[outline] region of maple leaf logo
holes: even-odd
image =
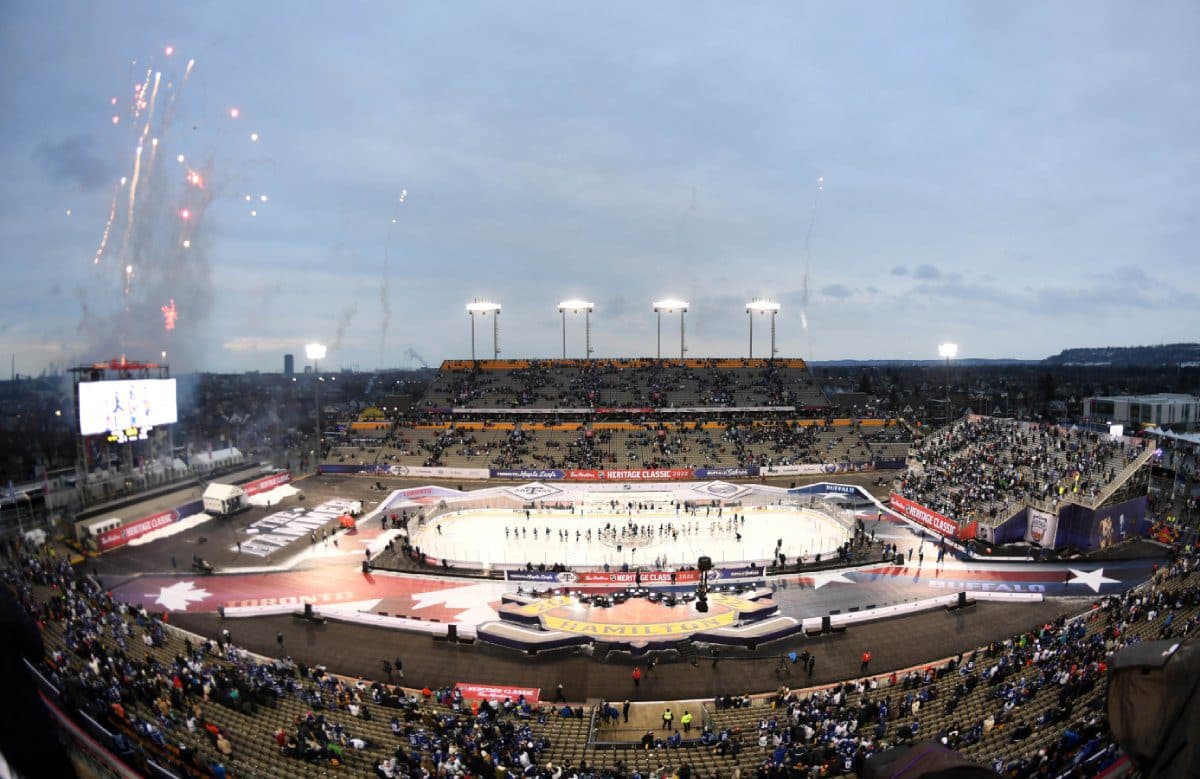
[[[155,603],[174,611],[186,611],[191,602],[200,602],[211,596],[210,592],[201,588],[196,588],[194,581],[183,581],[160,589],[155,599]]]

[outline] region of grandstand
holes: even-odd
[[[719,359],[652,360],[648,359],[608,360],[562,360],[523,360],[445,361],[419,407],[428,410],[528,412],[562,411],[593,412],[646,409],[708,411],[739,409],[803,411],[810,415],[822,413],[830,407],[803,360]]]
[[[428,467],[508,469],[553,468],[700,468],[783,469],[815,465],[844,469],[901,466],[912,438],[908,427],[896,419],[838,419],[802,360],[629,360],[512,360],[446,361],[417,407],[418,415],[397,421],[391,430],[374,419],[351,422],[355,437],[332,445],[326,462],[366,469]]]
[[[1190,636],[1200,617],[1200,586],[1195,555],[1179,557],[1142,589],[1104,598],[1080,614],[948,658],[805,690],[790,689],[805,678],[797,657],[781,659],[777,674],[782,686],[773,693],[720,695],[711,701],[663,701],[635,706],[630,725],[613,716],[617,707],[515,701],[489,708],[451,689],[400,687],[384,681],[353,680],[313,668],[256,656],[230,644],[181,632],[140,609],[127,607],[75,572],[67,561],[43,555],[26,556],[7,576],[27,611],[41,623],[48,654],[38,670],[43,688],[57,707],[85,714],[93,736],[143,772],[182,776],[224,775],[287,778],[316,775],[401,776],[420,769],[485,775],[501,766],[550,778],[562,774],[611,776],[686,770],[698,776],[725,776],[740,771],[818,770],[823,774],[860,774],[869,755],[890,746],[933,737],[1002,773],[1056,776],[1084,766],[1088,775],[1122,762],[1106,723],[1103,679],[1106,659],[1114,649],[1142,640]],[[657,711],[695,711],[695,728],[685,737],[656,728]],[[115,682],[122,677],[129,680],[114,697]],[[647,741],[632,738],[648,730]]]
[[[906,515],[924,524],[954,526],[944,532],[966,539],[978,537],[1001,543],[1026,537],[1034,515],[1055,526],[1050,533],[1034,540],[1048,547],[1089,549],[1109,546],[1131,535],[1145,535],[1137,525],[1145,524],[1147,465],[1154,456],[1156,448],[1143,438],[1102,434],[1079,428],[970,416],[928,436],[913,447],[911,466],[899,485],[893,505],[913,507]],[[935,521],[927,522],[920,516],[924,512]]]

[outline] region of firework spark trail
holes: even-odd
[[[130,182],[130,190],[127,208],[127,221],[125,233],[123,240],[123,248],[128,245],[133,228],[134,216],[134,209],[138,184],[140,176],[141,162],[143,147],[140,142],[136,149],[133,173]]]
[[[182,92],[189,79],[195,64],[195,59],[190,59],[187,64],[184,75],[178,88],[172,90],[168,101],[163,113],[162,127],[159,135],[166,136],[170,128],[174,115],[175,102]]]
[[[384,362],[386,342],[390,325],[391,314],[390,297],[390,275],[389,271],[390,253],[390,246],[397,218],[392,218],[388,227],[384,247],[383,279],[380,288],[380,297],[382,316],[379,351],[379,367],[384,368]],[[399,204],[403,204],[407,196],[407,189],[402,189],[398,198]]]
[[[823,190],[823,176],[818,177],[805,238],[804,248],[805,252],[805,264],[802,285],[801,325],[807,339],[808,352],[805,358],[811,361],[813,357],[813,341],[808,319],[808,309],[810,294],[811,240],[818,208],[820,194]]]
[[[161,71],[155,73],[154,85],[152,91],[147,114],[147,121],[143,131],[142,139],[145,139],[150,130],[153,121],[155,108],[161,80]],[[157,137],[151,139],[151,153],[147,168],[147,174],[152,169],[157,153],[158,141]]]
[[[115,218],[120,187],[120,182],[114,186],[113,198],[110,207],[110,212],[105,225],[99,245],[93,259],[93,264],[98,265],[106,247],[111,228]]]
[[[135,96],[132,108],[132,116],[135,121],[140,118],[141,112],[145,105],[145,94],[149,86],[153,69],[148,67],[145,78],[141,85],[135,85]]]

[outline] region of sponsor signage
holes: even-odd
[[[548,480],[560,480],[564,478],[564,471],[556,469],[493,469],[488,470],[491,478],[543,481]]]
[[[807,463],[807,464],[776,466],[770,466],[761,469],[760,474],[772,476],[809,475],[831,472],[836,472],[837,468],[829,464],[817,463]]]
[[[760,470],[756,465],[742,468],[702,468],[696,469],[694,473],[695,477],[699,479],[714,478],[741,478],[759,476]]]
[[[562,478],[572,481],[658,481],[689,480],[694,478],[695,473],[693,469],[685,469],[672,468],[666,469],[595,470],[583,469],[568,470]]]
[[[634,586],[640,581],[642,586],[696,585],[700,579],[700,572],[696,570],[683,570],[674,572],[674,582],[671,571],[644,571],[640,572],[622,571],[560,572],[511,570],[505,572],[508,581],[531,582],[566,585],[619,587]],[[748,579],[761,578],[764,574],[763,567],[747,566],[746,567],[713,569],[708,573],[708,581]]]
[[[523,696],[527,703],[535,704],[539,702],[540,688],[529,688],[509,686],[491,685],[459,682],[455,684],[455,690],[459,691],[465,700],[492,700],[501,701],[508,699],[515,701]]]
[[[291,481],[291,476],[290,472],[286,471],[252,481],[242,485],[242,489],[247,496],[251,496],[263,493],[282,485],[287,484]]]
[[[102,533],[98,537],[98,543],[101,551],[108,551],[123,545],[139,537],[159,528],[172,524],[180,519],[182,515],[178,509],[171,509],[135,521]]]
[[[546,571],[506,570],[505,577],[507,581],[528,582],[555,583],[563,581],[558,578],[562,574]]]
[[[898,513],[907,518],[942,535],[949,537],[957,537],[960,528],[957,523],[943,515],[895,493],[891,493],[890,507]]]

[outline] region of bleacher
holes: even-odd
[[[1146,448],[1081,429],[1028,423],[984,417],[967,417],[923,439],[912,448],[913,463],[899,491],[905,497],[961,522],[975,519],[987,522],[998,518],[1006,508],[1021,502],[1052,503],[1068,496],[1095,497],[1123,473],[1124,468],[1144,453]]]
[[[592,739],[607,740],[623,725],[603,727],[589,712],[565,718],[551,708],[500,716],[514,728],[529,727],[529,738],[544,745],[534,764],[569,766],[583,762],[610,773],[619,761],[625,772],[671,770],[686,762],[697,776],[729,776],[737,767],[746,773],[766,764],[774,748],[771,735],[780,729],[814,727],[813,735],[795,746],[792,757],[840,774],[848,753],[832,746],[859,738],[878,750],[913,739],[944,738],[949,746],[982,763],[1030,776],[1042,760],[1051,768],[1115,756],[1104,719],[1104,662],[1110,651],[1133,642],[1189,635],[1200,618],[1200,576],[1194,554],[1159,570],[1147,587],[1105,598],[1079,616],[918,668],[878,674],[804,692],[792,692],[787,685],[804,683],[798,664],[779,671],[781,687],[772,694],[721,696],[713,703],[662,701],[678,713],[690,707],[697,716],[692,733],[680,748],[636,745],[599,749]],[[228,690],[245,690],[246,670],[260,660],[228,647],[223,655],[201,639],[131,613],[119,618],[112,613],[92,635],[111,657],[123,652],[136,667],[133,684],[121,695],[122,712],[93,707],[98,717],[184,776],[210,776],[208,766],[220,761],[232,776],[289,779],[311,776],[378,776],[376,766],[398,746],[411,753],[414,733],[454,733],[475,721],[465,707],[449,708],[432,695],[405,688],[398,708],[373,702],[372,689],[393,693],[391,685],[324,676],[320,685],[304,670],[299,677],[272,672],[282,695],[247,695],[233,703]],[[347,741],[358,737],[370,743],[364,751],[345,746],[335,763],[326,752],[307,761],[284,754],[273,734],[295,734],[298,722],[312,722],[318,714]],[[66,609],[40,620],[49,657],[46,675],[61,681],[86,664],[87,656],[74,653],[66,643]],[[196,696],[192,681],[173,691],[172,680],[185,660],[215,683],[205,701]],[[204,724],[211,723],[233,746],[230,755],[221,755]],[[64,590],[39,585],[30,591],[43,604]],[[421,749],[420,766],[435,774],[434,749]],[[157,746],[139,723],[150,723],[163,734]],[[114,619],[130,626],[122,648]],[[111,608],[97,590],[94,614]],[[353,704],[370,710],[370,720],[350,713]],[[393,716],[408,730],[397,737],[391,730]],[[192,731],[185,721],[199,707],[198,725]],[[152,647],[142,643],[143,633],[160,637]],[[1067,737],[1068,728],[1083,738]]]
[[[418,408],[431,409],[590,409],[784,407],[813,411],[825,410],[829,405],[803,360],[684,360],[521,360],[445,361]]]
[[[358,444],[334,447],[326,461],[338,463],[488,468],[742,467],[812,463],[859,464],[878,459],[903,461],[908,445],[889,439],[881,444],[867,437],[867,431],[898,429],[893,420],[767,418],[740,422],[711,421],[623,422],[610,421],[557,423],[481,421],[437,422],[398,427],[394,433],[372,445]],[[879,426],[862,427],[878,421]]]

